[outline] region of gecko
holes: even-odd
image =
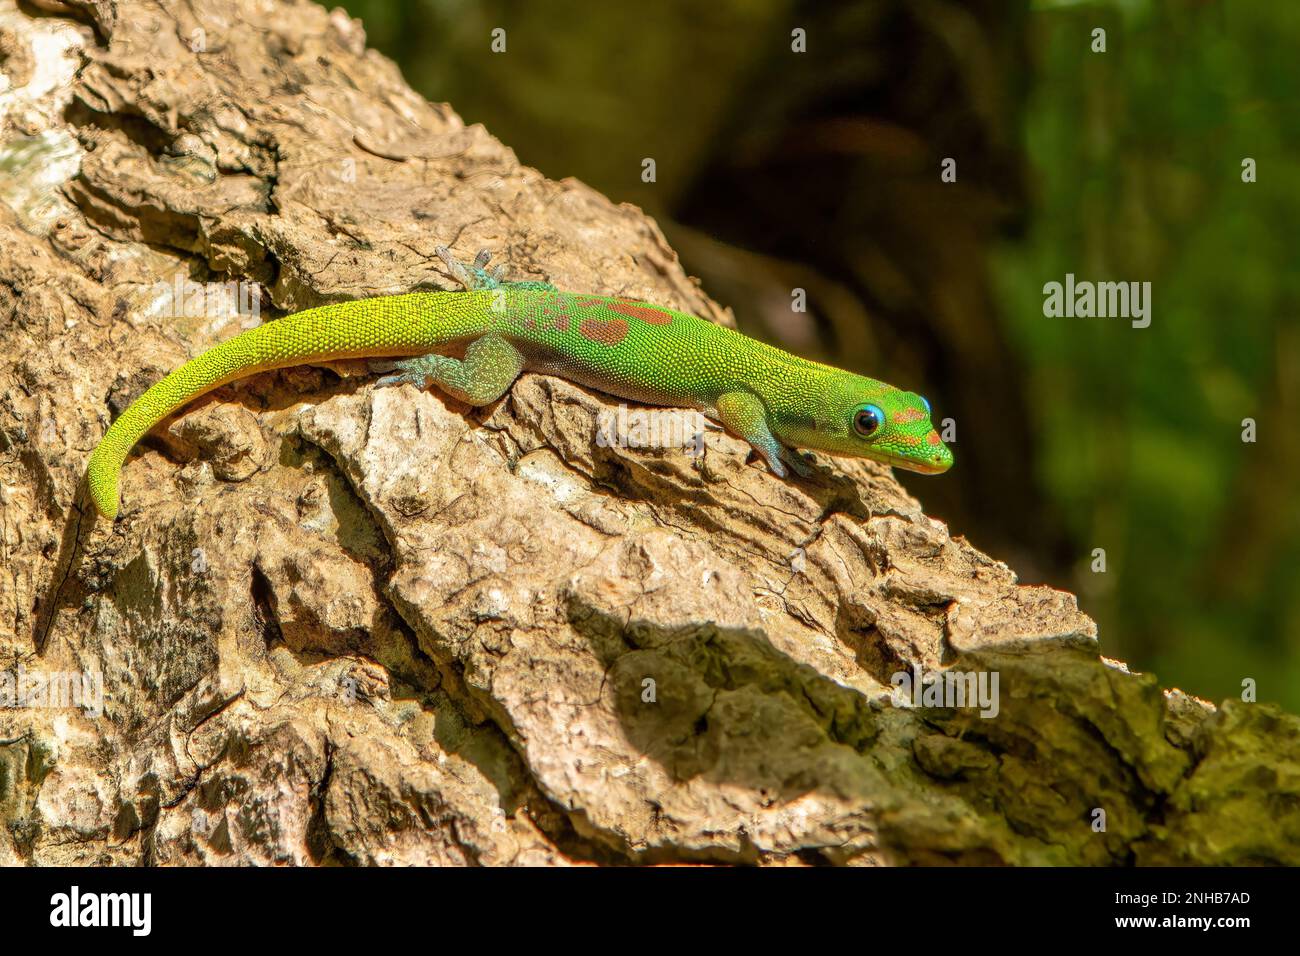
[[[503,267],[487,268],[491,255],[483,249],[469,265],[456,260],[444,245],[436,250],[464,291],[424,291],[341,302],[312,308],[248,329],[189,360],[146,390],[113,421],[89,459],[86,482],[98,512],[111,520],[118,514],[120,472],[131,449],[154,425],[202,395],[232,381],[266,370],[346,359],[370,359],[380,386],[432,386],[473,407],[498,401],[523,371],[552,374],[604,393],[643,404],[696,409],[751,445],[777,477],[814,474],[799,448],[845,457],[865,458],[925,474],[948,471],[954,456],[932,426],[930,404],[924,397],[863,376],[803,358],[694,315],[631,298],[562,291],[544,281],[506,281]]]

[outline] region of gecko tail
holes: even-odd
[[[475,304],[466,293],[424,292],[339,303],[306,310],[245,331],[186,362],[145,391],[111,425],[90,457],[87,470],[88,489],[98,511],[111,521],[118,512],[118,487],[121,468],[132,448],[157,423],[201,395],[230,382],[266,370],[328,360],[424,354],[471,328]]]

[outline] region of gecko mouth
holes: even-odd
[[[952,460],[950,456],[945,460],[941,458],[934,461],[911,459],[886,453],[869,456],[876,460],[902,470],[929,475],[943,474],[951,468]]]
[[[812,449],[835,457],[865,459],[871,460],[900,469],[928,475],[935,475],[945,473],[951,468],[953,461],[951,455],[947,456],[947,460],[940,459],[933,462],[906,458],[881,451],[874,451],[870,454],[839,452],[829,452],[818,449]]]
[[[951,466],[951,462],[945,462],[933,464],[900,459],[887,462],[893,467],[922,474],[933,475],[945,473]]]

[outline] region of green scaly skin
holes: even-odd
[[[86,478],[97,509],[111,520],[118,512],[118,475],[129,451],[155,424],[201,395],[231,381],[265,370],[350,358],[408,359],[390,363],[397,372],[379,380],[379,385],[432,384],[470,405],[486,405],[500,398],[523,370],[553,374],[612,395],[646,404],[697,409],[751,444],[779,477],[786,477],[788,467],[807,475],[808,465],[792,448],[801,447],[843,456],[868,458],[932,475],[949,469],[953,457],[931,425],[928,403],[920,396],[862,376],[805,360],[726,328],[668,308],[622,298],[562,292],[543,282],[502,282],[498,274],[484,271],[488,256],[482,252],[468,269],[438,250],[467,291],[414,293],[335,304],[307,310],[248,330],[192,359],[147,390],[111,425],[91,457]]]

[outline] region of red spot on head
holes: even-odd
[[[673,316],[660,307],[635,303],[630,300],[620,299],[607,303],[607,309],[655,325],[666,325],[671,323]]]
[[[927,436],[926,441],[932,446],[941,444],[941,439],[935,430],[931,430]]]
[[[915,408],[908,408],[896,413],[893,420],[897,423],[908,423],[920,420],[926,415],[921,409]]]
[[[586,318],[581,321],[578,331],[584,337],[594,342],[608,346],[618,345],[625,337],[628,331],[628,325],[625,321],[617,319],[611,320],[602,320]]]

